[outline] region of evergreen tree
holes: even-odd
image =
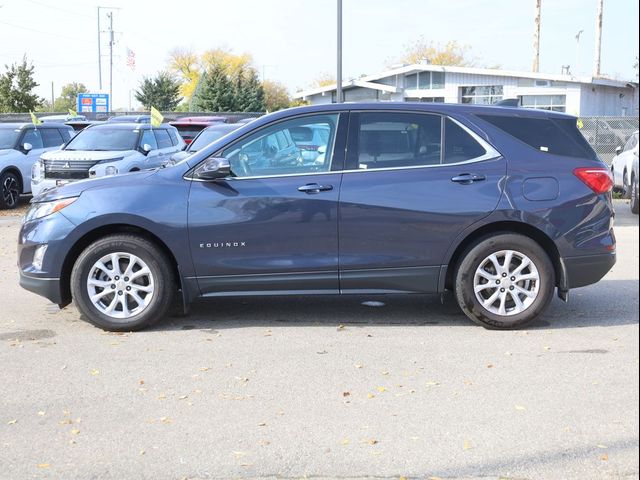
[[[205,78],[201,80],[201,84],[198,90],[195,105],[198,110],[213,112],[226,112],[233,111],[236,105],[233,84],[227,75],[222,65],[214,65],[205,73]]]
[[[161,111],[173,111],[182,99],[180,96],[180,83],[168,73],[164,72],[160,72],[155,78],[149,78],[145,77],[141,83],[139,88],[135,93],[135,97],[144,107],[148,109],[152,106]]]
[[[42,104],[43,100],[37,95],[33,93],[33,89],[39,85],[34,79],[34,68],[32,64],[28,64],[25,56],[20,64],[15,63],[10,66],[5,65],[6,72],[0,76],[0,112],[25,112],[36,110],[38,106]]]
[[[240,103],[240,111],[249,112],[261,112],[265,110],[265,103],[264,90],[258,78],[257,72],[253,69],[250,69],[244,73],[243,79],[242,100]]]

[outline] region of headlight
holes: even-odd
[[[32,167],[31,172],[31,179],[34,183],[38,183],[42,180],[43,166],[41,162],[42,161],[36,161]]]
[[[48,202],[37,203],[33,204],[25,216],[24,221],[25,222],[45,217],[61,210],[67,207],[78,199],[78,197],[72,197]]]
[[[118,170],[117,167],[113,166],[107,166],[105,169],[105,175],[107,176],[114,175],[118,174]]]

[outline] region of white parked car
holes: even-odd
[[[631,187],[631,178],[633,159],[638,157],[639,152],[638,147],[638,130],[631,135],[624,147],[617,147],[616,154],[612,161],[611,171],[613,176],[614,184],[614,188],[622,191],[625,198],[629,198]]]
[[[183,140],[174,127],[164,124],[154,128],[150,124],[130,123],[105,123],[90,126],[81,131],[67,144],[60,151],[44,153],[38,162],[33,165],[31,176],[31,191],[36,195],[54,187],[79,180],[94,178],[160,167],[176,152],[180,151],[185,145]]]
[[[19,195],[31,192],[30,176],[32,167],[43,153],[53,150],[57,150],[74,135],[72,127],[63,124],[53,123],[42,124],[36,127],[31,123],[0,123],[0,209],[7,208],[15,208],[18,204]]]

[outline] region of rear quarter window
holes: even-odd
[[[592,159],[596,160],[597,156],[578,129],[574,119],[537,118],[496,115],[478,115],[478,117],[537,150],[555,155]]]

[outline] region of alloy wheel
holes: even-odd
[[[4,204],[10,208],[16,205],[18,201],[20,192],[19,184],[17,179],[12,175],[7,175],[4,180],[2,187],[2,193]]]
[[[95,308],[100,312],[114,319],[126,320],[143,312],[151,302],[155,289],[153,275],[147,264],[140,258],[132,254],[124,252],[115,252],[104,256],[94,263],[89,272],[86,283],[89,298]]]
[[[473,282],[474,292],[479,303],[488,311],[496,315],[509,316],[520,314],[532,305],[538,296],[540,289],[540,277],[537,267],[529,257],[517,251],[511,250],[502,250],[487,256],[480,264],[476,270]]]

